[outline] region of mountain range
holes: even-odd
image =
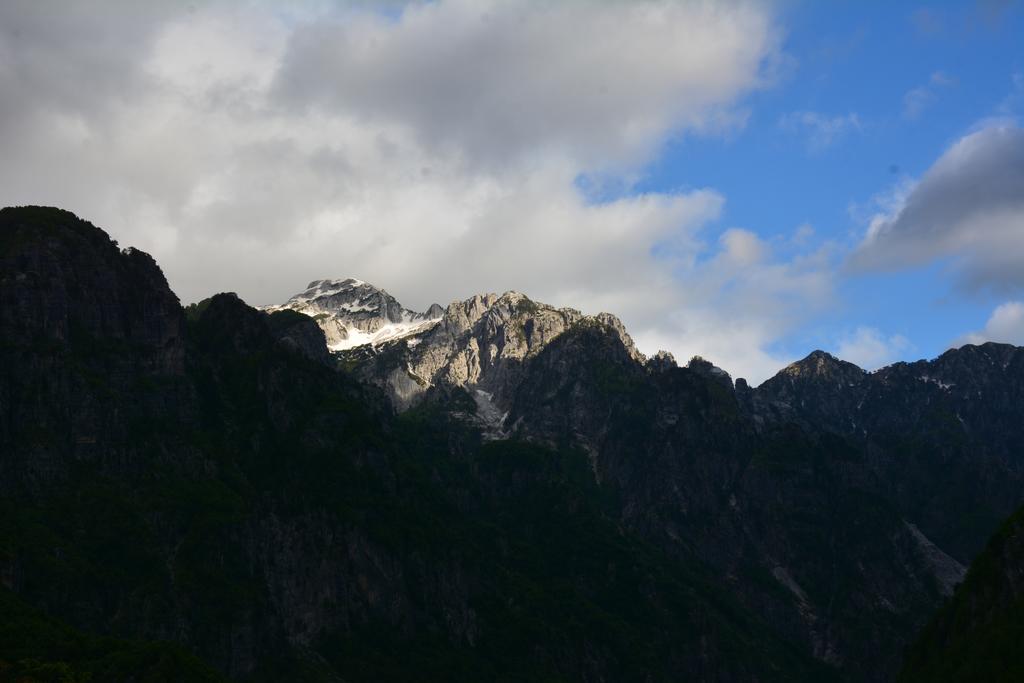
[[[899,363],[871,373],[817,350],[755,388],[698,357],[679,367],[669,353],[643,357],[617,317],[540,304],[521,293],[483,294],[418,313],[360,279],[318,280],[283,305],[259,310],[226,293],[183,308],[149,254],[119,247],[100,229],[58,208],[0,209],[0,604],[0,680],[239,680],[861,681],[971,679],[995,647],[1010,672],[1021,629],[1016,606],[1024,563],[1016,510],[1024,500],[1024,349],[1002,344],[967,345],[929,361]],[[960,652],[958,670],[942,658]]]

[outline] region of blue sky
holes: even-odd
[[[818,347],[867,367],[940,354],[952,344],[990,340],[1024,344],[1024,39],[1021,4],[985,0],[944,3],[699,0],[464,0],[335,2],[310,0],[282,5],[261,0],[202,0],[192,3],[48,3],[14,0],[0,5],[0,205],[60,205],[107,229],[115,239],[154,254],[183,303],[232,290],[254,305],[279,304],[317,279],[355,277],[380,286],[417,311],[484,292],[521,291],[542,302],[619,315],[644,354],[666,349],[682,362],[698,354],[755,384]]]
[[[1024,14],[1019,6],[1006,3],[928,3],[837,2],[791,2],[780,15],[786,32],[785,50],[791,62],[782,65],[776,82],[744,99],[750,116],[742,130],[723,137],[682,136],[664,147],[657,160],[647,166],[634,192],[663,191],[681,187],[713,186],[729,197],[720,220],[709,231],[738,225],[769,239],[810,224],[816,241],[833,241],[847,248],[862,239],[875,198],[922,175],[950,145],[988,118],[1019,116],[1024,98]],[[860,326],[868,326],[888,335],[902,335],[909,343],[898,350],[900,358],[934,357],[969,330],[980,329],[1005,294],[988,291],[957,293],[940,264],[893,273],[852,274],[841,279],[837,306],[776,342],[783,354],[798,354],[811,347],[837,348],[838,340]],[[829,140],[814,142],[815,127],[789,124],[795,112],[811,112],[826,120],[847,118]]]

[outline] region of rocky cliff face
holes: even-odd
[[[180,380],[185,371],[185,320],[180,306],[152,258],[134,249],[121,250],[104,232],[66,212],[30,208],[0,210],[0,346],[4,355],[0,370],[0,444],[5,455],[0,461],[0,492],[19,486],[33,488],[69,475],[69,454],[75,461],[103,466],[116,463],[140,465],[137,451],[127,444],[129,428],[124,419],[115,418],[116,394],[149,382],[164,382],[166,392],[141,392],[131,414],[165,411],[179,399]]]
[[[177,299],[168,288],[162,273],[150,256],[133,248],[122,250],[102,231],[66,212],[30,208],[0,210],[0,255],[3,278],[0,293],[0,333],[8,347],[41,343],[65,348],[76,342],[104,339],[143,351],[127,359],[140,362],[140,371],[179,375],[184,366],[184,319]]]
[[[558,308],[535,302],[519,292],[508,292],[502,295],[486,294],[451,303],[437,322],[398,339],[378,344],[362,345],[342,355],[343,363],[364,380],[377,384],[386,390],[400,411],[420,401],[431,386],[465,387],[477,402],[479,411],[499,417],[491,421],[493,428],[501,431],[503,415],[508,411],[513,391],[518,384],[524,364],[565,332],[578,326],[595,325],[605,327],[613,332],[632,358],[640,364],[643,360],[621,322],[607,312],[589,317],[572,308]]]

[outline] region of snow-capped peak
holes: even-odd
[[[425,314],[406,309],[392,296],[385,291],[356,278],[314,280],[304,291],[292,296],[284,305],[267,307],[268,311],[290,309],[313,317],[324,331],[330,350],[344,350],[368,344],[373,345],[419,333],[435,325],[445,311],[435,303]]]

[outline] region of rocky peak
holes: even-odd
[[[494,294],[479,295],[450,305],[440,323],[422,337],[423,343],[418,345],[412,367],[417,368],[420,376],[434,382],[439,380],[458,385],[483,381],[490,370],[509,361],[521,362],[537,354],[552,341],[575,325],[586,324],[607,328],[620,340],[631,358],[642,364],[644,360],[618,318],[605,312],[590,317],[573,308],[560,308],[534,301],[520,292],[510,291],[498,296]]]
[[[803,359],[792,363],[778,373],[777,377],[783,376],[796,380],[830,380],[859,382],[867,374],[864,370],[853,364],[842,360],[822,350],[816,350]]]
[[[427,310],[423,315],[428,319],[436,319],[441,317],[444,315],[445,309],[438,304],[434,302]]]
[[[700,356],[695,356],[687,363],[687,368],[693,372],[731,388],[733,384],[729,373]]]
[[[291,297],[284,305],[264,308],[269,312],[291,310],[311,316],[323,330],[328,346],[331,350],[343,350],[365,345],[375,346],[390,340],[397,339],[422,331],[435,324],[442,317],[443,309],[434,303],[424,314],[404,308],[390,293],[356,278],[314,280],[304,291]]]
[[[673,369],[678,367],[675,358],[670,352],[663,350],[659,350],[654,356],[647,360],[646,365],[647,369],[653,372],[662,372]]]
[[[522,293],[511,291],[499,296],[493,293],[477,295],[463,301],[450,304],[440,322],[434,327],[419,335],[409,362],[410,371],[430,384],[443,383],[457,386],[481,383],[494,371],[500,374],[498,367],[510,361],[520,362],[536,353],[548,343],[584,317],[579,311],[567,308],[560,309],[533,301]]]
[[[954,381],[964,382],[972,378],[976,379],[988,375],[997,376],[1009,371],[1024,369],[1024,354],[1019,347],[1011,345],[992,342],[987,342],[980,345],[967,344],[957,349],[950,349],[930,363],[936,375],[943,375]]]
[[[593,317],[600,324],[608,328],[619,338],[632,360],[642,364],[646,362],[644,355],[636,348],[635,344],[620,319],[616,316],[609,313],[602,312]]]
[[[12,345],[36,346],[40,340],[63,347],[77,340],[88,339],[98,348],[113,349],[128,345],[148,350],[136,358],[148,371],[177,375],[184,370],[184,315],[176,296],[171,291],[161,270],[149,254],[130,248],[122,250],[105,232],[67,211],[48,207],[31,206],[0,209],[0,338]]]
[[[872,375],[853,364],[842,360],[824,351],[816,350],[803,359],[790,364],[751,392],[745,387],[740,390],[741,400],[762,417],[774,414],[787,420],[796,419],[819,425],[828,424],[833,430],[845,432],[856,428],[855,414],[864,406],[864,395],[872,385]]]
[[[357,279],[347,278],[334,280],[326,279],[312,281],[304,291],[291,297],[284,306],[291,308],[304,308],[315,312],[345,315],[353,319],[368,318],[378,318],[394,322],[401,322],[404,309],[395,298],[383,290]]]

